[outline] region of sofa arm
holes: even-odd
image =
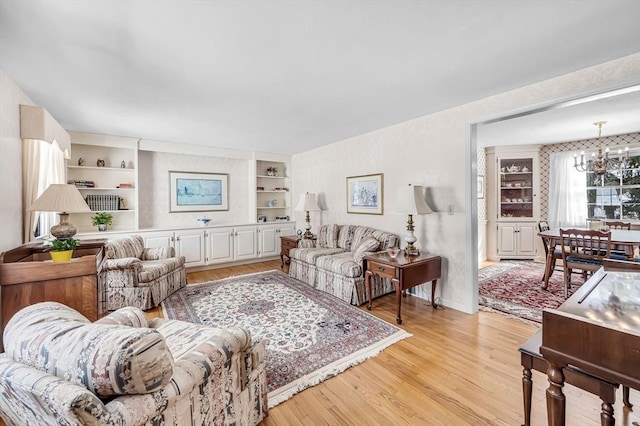
[[[107,411],[101,400],[95,395],[83,386],[73,384],[63,379],[12,360],[4,353],[0,358],[0,411],[5,421],[8,425],[41,424],[76,425],[83,424],[105,425],[110,424],[124,424]]]
[[[131,270],[137,274],[142,270],[142,262],[139,258],[127,257],[129,258],[108,259],[104,260],[103,265],[103,269],[108,271],[121,270]]]
[[[139,328],[148,328],[148,322],[144,313],[140,308],[129,306],[117,310],[94,322],[96,324],[122,325]]]
[[[164,247],[145,248],[142,253],[140,257],[141,260],[157,260],[166,259],[170,258],[175,257],[175,251],[174,247],[170,246]]]

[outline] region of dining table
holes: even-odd
[[[614,229],[610,229],[611,235],[611,246],[616,248],[616,250],[624,251],[629,261],[633,261],[636,247],[640,246],[640,230]],[[537,234],[547,241],[548,249],[542,288],[547,289],[549,278],[553,271],[553,259],[555,248],[561,244],[560,229],[549,229],[551,230],[542,231]],[[578,229],[587,230],[587,228],[579,228],[573,227],[569,229]]]

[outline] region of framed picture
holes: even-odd
[[[478,175],[477,178],[477,198],[479,199],[483,199],[485,195],[484,175]]]
[[[379,215],[383,214],[383,174],[375,174],[370,175],[347,177],[346,181],[347,185],[347,213],[366,214],[375,214]]]
[[[170,187],[170,213],[181,212],[218,211],[228,210],[228,175],[224,174],[169,171]]]

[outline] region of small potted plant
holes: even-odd
[[[278,168],[274,166],[271,166],[267,168],[267,175],[270,176],[277,176]]]
[[[107,229],[107,225],[111,225],[113,217],[111,213],[110,213],[103,212],[95,214],[92,218],[92,222],[94,226],[97,225],[99,231],[106,231]]]
[[[74,249],[78,246],[79,242],[73,238],[59,239],[54,239],[45,241],[44,246],[49,248],[50,253],[53,263],[67,262],[71,260]]]

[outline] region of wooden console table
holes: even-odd
[[[412,287],[432,281],[431,296],[432,294],[432,306],[436,308],[435,295],[437,281],[441,276],[441,271],[442,257],[424,253],[417,256],[407,256],[401,251],[395,259],[386,252],[375,253],[364,257],[365,261],[365,280],[368,302],[368,309],[372,310],[371,285],[371,280],[372,276],[377,276],[383,278],[390,278],[395,287],[397,302],[397,316],[396,320],[398,324],[402,324],[401,311],[401,303],[403,291]]]
[[[102,281],[100,277],[103,258],[103,250],[104,240],[82,240],[74,252],[74,257],[70,262],[52,263],[48,252],[43,247],[41,242],[26,244],[0,254],[0,325],[2,329],[16,312],[25,307],[42,301],[58,301],[76,310],[93,322],[105,313],[104,291],[100,289]],[[0,348],[3,347],[0,333]]]

